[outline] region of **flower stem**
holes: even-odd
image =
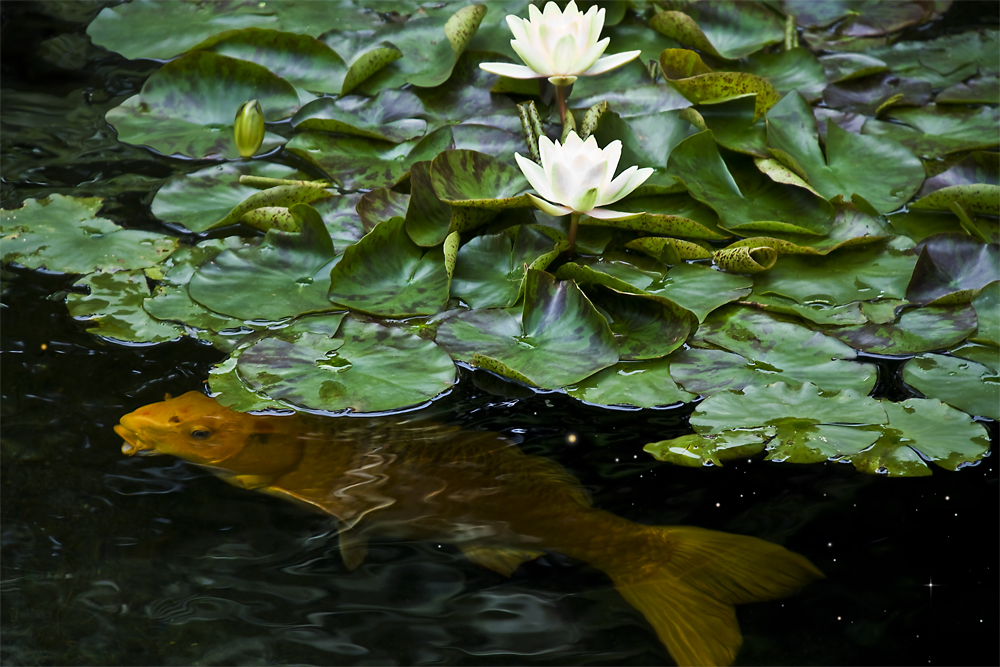
[[[570,227],[568,235],[568,240],[569,248],[568,252],[571,257],[575,250],[575,244],[577,233],[579,219],[581,214],[576,212],[571,213]]]
[[[566,117],[565,88],[564,86],[556,86],[556,97],[560,115],[560,120],[563,127],[565,127]]]

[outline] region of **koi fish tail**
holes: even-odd
[[[643,527],[648,546],[639,558],[601,564],[625,599],[644,614],[678,665],[728,665],[733,663],[742,640],[733,605],[787,596],[806,583],[823,577],[822,573],[804,557],[761,539],[691,527]]]

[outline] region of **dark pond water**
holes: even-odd
[[[113,665],[670,664],[670,658],[640,614],[622,600],[602,572],[554,554],[524,565],[509,579],[469,563],[453,546],[422,542],[373,543],[366,563],[354,572],[345,571],[330,520],[276,499],[236,489],[189,464],[166,458],[124,458],[112,427],[124,412],[199,387],[220,353],[189,341],[148,348],[113,345],[89,336],[68,316],[61,298],[72,279],[11,268],[4,275],[2,335],[2,486],[2,655],[3,665]],[[435,406],[436,419],[509,434],[528,451],[563,463],[591,491],[598,507],[641,523],[696,526],[768,538],[809,557],[828,577],[788,599],[737,608],[745,642],[739,664],[998,664],[998,474],[996,456],[953,474],[939,469],[932,477],[896,480],[860,475],[848,464],[798,466],[753,460],[718,468],[688,469],[657,463],[640,451],[643,443],[685,433],[688,409],[630,412],[585,407],[558,394],[507,397],[484,373],[464,371],[459,387]],[[103,122],[103,112],[134,92],[153,65],[123,61],[88,46],[81,30],[95,10],[88,2],[61,8],[60,19],[35,13],[44,5],[3,3],[3,205],[52,192],[111,197],[111,210],[139,228],[156,225],[144,207],[161,177],[192,166],[119,144]],[[896,398],[906,394],[895,375],[899,361],[882,364],[880,390]],[[38,57],[53,36],[75,67],[61,69]]]

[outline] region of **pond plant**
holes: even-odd
[[[909,477],[976,464],[990,449],[981,420],[1000,418],[1000,193],[998,31],[982,30],[917,42],[913,28],[938,19],[949,3],[832,3],[618,2],[536,6],[518,0],[490,3],[393,3],[394,10],[357,3],[162,3],[139,0],[103,9],[87,30],[94,43],[128,58],[162,61],[139,91],[105,116],[122,142],[177,159],[177,171],[156,189],[149,208],[163,229],[144,232],[101,215],[104,199],[53,194],[2,212],[3,261],[80,276],[66,300],[70,314],[108,342],[158,344],[191,336],[230,355],[207,378],[212,395],[232,409],[378,413],[420,406],[451,390],[458,365],[477,367],[535,391],[560,391],[587,403],[643,410],[695,402],[690,435],[645,445],[650,456],[684,466],[716,465],[762,453],[771,461],[852,463],[859,471]],[[895,402],[878,394],[875,358],[898,358],[913,396]]]

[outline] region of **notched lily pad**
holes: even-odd
[[[42,199],[28,199],[21,208],[0,211],[0,237],[4,262],[16,262],[31,269],[44,268],[52,272],[85,274],[95,271],[115,271],[150,267],[166,259],[178,245],[176,239],[156,233],[123,229],[111,221],[96,215],[104,201],[99,198],[78,198],[54,194]]]

